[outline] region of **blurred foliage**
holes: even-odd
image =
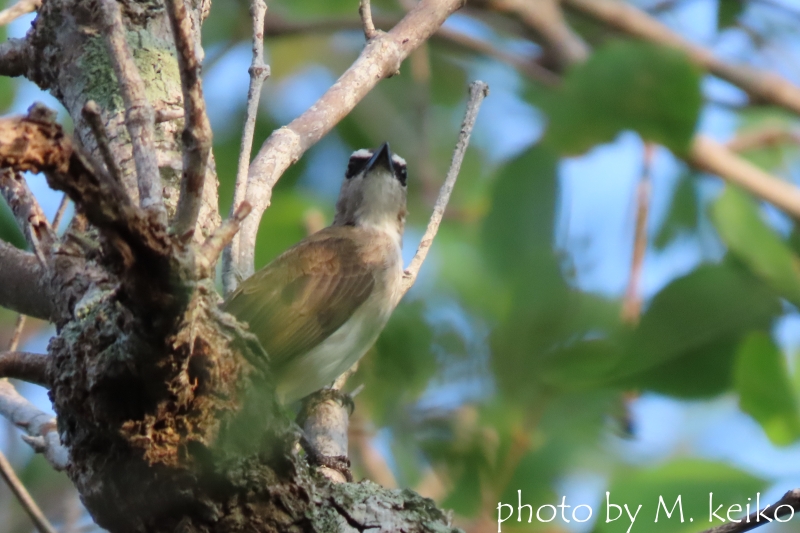
[[[277,185],[257,239],[256,264],[262,266],[307,234],[311,217],[330,218],[349,152],[387,142],[409,161],[409,213],[404,252],[409,257],[424,229],[451,155],[465,103],[467,81],[480,77],[493,88],[483,108],[447,213],[420,277],[349,384],[365,386],[355,399],[362,427],[401,487],[416,488],[454,511],[462,528],[495,519],[497,501],[540,504],[558,504],[570,479],[600,478],[600,486],[587,488],[594,511],[594,532],[624,532],[626,519],[605,523],[605,490],[614,504],[644,505],[636,531],[700,531],[707,516],[708,492],[725,505],[740,504],[768,486],[767,476],[713,461],[678,438],[668,455],[628,453],[649,420],[641,420],[636,397],[666,397],[700,406],[710,399],[731,398],[777,447],[796,443],[800,437],[800,371],[775,332],[782,319],[796,319],[800,296],[800,229],[736,187],[724,187],[682,162],[697,128],[721,114],[741,137],[770,133],[768,142],[747,144],[739,154],[763,169],[789,179],[797,178],[796,116],[766,105],[732,108],[709,103],[711,82],[680,52],[625,38],[590,19],[568,12],[568,22],[594,49],[586,62],[567,68],[556,87],[543,87],[497,61],[450,42],[432,40],[405,62],[399,74],[381,82],[327,137],[287,171]],[[272,75],[265,85],[255,136],[256,150],[272,131],[304,110],[351,64],[363,47],[363,33],[346,22],[357,21],[357,1],[269,1],[268,18],[299,24],[329,20],[331,28],[266,39]],[[230,76],[230,88],[206,92],[210,110],[228,109],[214,137],[222,213],[230,209],[244,112],[250,33],[247,1],[214,2],[202,32],[207,53],[205,77]],[[654,172],[647,249],[639,291],[644,306],[637,319],[620,318],[625,296],[618,279],[628,279],[634,217],[618,228],[606,222],[635,202],[635,190],[617,176],[639,166],[644,140],[667,147],[658,158],[672,167]],[[540,51],[518,21],[472,9],[454,18],[449,27],[530,61]],[[738,0],[718,0],[708,11],[717,39],[738,35],[744,49],[761,49],[753,31],[781,26],[779,16],[754,18],[755,5]],[[35,97],[19,94],[19,82],[0,77],[0,108],[26,107]],[[39,498],[48,486],[68,490],[32,460],[24,473]],[[5,204],[0,201],[0,238],[24,248],[25,242]],[[680,493],[686,520],[652,521],[660,495],[670,509]],[[614,150],[614,165],[585,168],[577,180],[569,165]],[[590,212],[576,212],[573,207],[582,187],[599,192]],[[372,1],[375,14],[402,16],[401,1]],[[0,494],[0,514],[12,512],[11,533],[30,530],[21,513],[3,508]],[[675,28],[688,16],[668,18],[683,2],[666,2],[659,13]],[[513,524],[513,531],[565,529],[559,519],[549,524]],[[579,225],[617,232],[606,239],[596,231],[570,233]],[[366,462],[355,462],[356,476],[374,477]],[[2,313],[0,332],[8,333],[15,316]],[[596,267],[604,278],[599,287],[585,281]],[[664,427],[665,434],[682,435],[683,428]],[[797,32],[781,36],[797,47]],[[625,144],[633,131],[642,142]],[[602,271],[595,262],[614,265]]]

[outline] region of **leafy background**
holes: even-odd
[[[797,363],[800,338],[800,234],[794,221],[745,193],[688,167],[682,160],[695,132],[726,142],[751,132],[778,131],[779,141],[741,152],[751,162],[789,181],[798,181],[798,118],[778,108],[750,104],[742,91],[695,68],[679,52],[623,38],[586,19],[569,19],[594,50],[587,61],[566,71],[558,88],[542,86],[507,65],[440,40],[431,41],[405,63],[399,75],[385,81],[280,180],[258,237],[257,262],[259,267],[304,236],[315,219],[329,219],[349,152],[386,141],[409,161],[410,217],[404,245],[405,258],[412,256],[447,167],[464,107],[467,81],[480,77],[491,85],[447,215],[422,274],[349,385],[363,385],[350,431],[356,476],[415,489],[455,512],[456,522],[470,532],[495,530],[498,502],[533,504],[587,504],[596,511],[589,522],[505,523],[503,531],[626,531],[625,519],[606,524],[602,511],[607,490],[615,503],[644,506],[633,531],[699,531],[706,528],[708,492],[720,503],[743,505],[759,491],[764,504],[800,485],[800,374]],[[676,31],[731,61],[754,64],[800,83],[800,5],[797,1],[683,0],[659,3],[635,2]],[[223,212],[229,207],[248,82],[250,23],[246,2],[217,1],[205,26],[205,88],[214,134]],[[272,76],[264,87],[255,145],[314,102],[359,53],[364,37],[356,29],[266,38]],[[0,432],[0,444],[50,518],[66,532],[93,529],[67,479],[34,457],[11,427]],[[645,164],[646,142],[653,143],[647,244],[640,287],[644,307],[638,320],[621,318],[632,261],[637,190]],[[542,51],[521,29],[474,10],[454,15],[445,27],[531,61]],[[302,23],[330,18],[356,20],[357,1],[269,1],[272,20]],[[36,99],[60,107],[27,81],[1,78],[0,110],[21,113]],[[32,527],[4,486],[0,488],[0,523],[7,532],[31,531]],[[653,520],[659,494],[670,504],[681,493],[687,522]],[[30,320],[22,349],[43,352],[52,329]],[[24,246],[5,205],[0,204],[0,238]],[[61,198],[33,175],[29,182],[50,214]],[[397,16],[403,13],[397,2],[374,1],[375,14]],[[45,409],[50,407],[44,390],[23,384],[21,390]],[[15,315],[0,308],[0,341],[10,335]],[[6,29],[11,36],[22,36],[33,17],[25,17]]]

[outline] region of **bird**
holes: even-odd
[[[407,167],[405,159],[391,152],[388,142],[375,150],[361,149],[353,152],[349,160],[336,205],[335,216],[331,225],[303,239],[243,282],[223,304],[223,309],[249,325],[267,353],[275,380],[278,399],[285,404],[290,404],[330,385],[360,359],[375,342],[401,297],[403,270],[401,246],[407,211]]]

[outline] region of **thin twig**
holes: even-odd
[[[652,184],[651,174],[653,158],[655,153],[655,145],[648,142],[644,146],[644,159],[642,173],[636,189],[636,216],[634,242],[631,264],[630,275],[622,307],[621,316],[623,322],[635,325],[639,320],[641,312],[642,300],[640,289],[640,281],[644,257],[647,246],[647,225]]]
[[[167,9],[175,41],[183,95],[185,124],[182,137],[183,143],[183,174],[181,182],[181,191],[174,223],[175,234],[181,235],[195,228],[202,203],[203,192],[212,142],[212,132],[205,105],[200,74],[200,63],[195,52],[195,39],[193,35],[192,24],[186,9],[185,0],[167,0]]]
[[[12,352],[17,350],[24,328],[26,320],[26,315],[20,313],[17,317],[12,335],[9,341],[8,347],[8,351]]]
[[[141,208],[153,208],[166,223],[166,215],[164,209],[161,179],[156,158],[154,126],[155,113],[146,96],[145,85],[135,64],[133,56],[126,39],[126,30],[123,24],[119,6],[116,0],[101,0],[101,9],[103,17],[103,30],[126,110],[125,124],[130,136],[137,176]]]
[[[113,179],[118,183],[123,184],[121,174],[115,158],[112,152],[106,129],[103,123],[100,107],[93,100],[89,100],[82,109],[82,114],[84,118],[88,123],[97,143],[100,153],[109,175]]]
[[[787,522],[788,520],[776,520],[787,515],[793,516],[795,512],[800,511],[800,489],[794,489],[785,493],[780,500],[759,510],[752,513],[746,517],[735,521],[731,521],[726,523],[703,531],[702,533],[742,533],[770,523],[774,520],[781,522]]]
[[[699,134],[694,140],[690,151],[689,162],[699,169],[715,174],[722,178],[743,188],[754,195],[771,203],[795,219],[800,220],[800,188],[775,177],[730,151],[725,146],[710,138]]]
[[[365,38],[368,42],[378,35],[372,16],[370,0],[360,0],[359,7],[359,12],[362,22]]]
[[[767,127],[738,133],[736,136],[726,143],[726,147],[733,152],[743,152],[754,149],[778,146],[784,144],[800,145],[800,133],[788,129],[784,127],[767,126]]]
[[[692,62],[714,74],[738,86],[759,101],[767,101],[784,107],[796,113],[800,113],[800,88],[777,74],[760,70],[744,65],[736,65],[724,62],[718,58],[709,50],[690,42],[654,18],[630,3],[611,0],[561,0],[564,6],[638,38],[679,49],[685,52]]]
[[[65,213],[69,203],[69,199],[68,195],[64,194],[57,210],[51,223],[54,232],[57,232],[58,229]]]
[[[405,272],[400,297],[408,291],[415,281],[440,225],[443,215],[456,181],[482,101],[488,95],[489,89],[487,84],[481,81],[475,81],[470,84],[469,93],[465,115],[447,175],[441,188],[426,230],[415,255]]]
[[[47,377],[47,372],[48,356],[45,354],[15,351],[9,351],[5,352],[0,352],[0,377],[16,379],[39,385],[46,388],[50,386]]]
[[[13,385],[7,379],[0,379],[0,414],[9,420],[16,426],[26,432],[27,435],[23,435],[23,440],[27,443],[38,453],[42,453],[52,466],[57,470],[63,470],[68,465],[69,457],[67,449],[61,444],[55,419],[50,415],[41,411],[18,393]]]
[[[184,117],[184,109],[160,109],[155,112],[155,123],[161,123],[170,121],[180,119]]]
[[[218,227],[211,236],[209,236],[200,248],[197,257],[197,262],[199,270],[199,277],[204,277],[210,275],[217,260],[223,250],[232,240],[240,228],[243,220],[248,216],[252,209],[249,203],[245,201],[239,207],[235,213]]]
[[[0,473],[10,489],[31,519],[39,533],[56,533],[55,529],[50,523],[15,473],[12,467],[2,452],[0,452]]]
[[[231,217],[245,200],[247,190],[248,172],[252,150],[254,133],[259,106],[259,102],[264,82],[270,74],[270,67],[264,63],[264,37],[265,17],[267,9],[266,3],[262,0],[251,0],[250,8],[253,24],[252,61],[249,70],[250,82],[248,91],[246,117],[241,142],[231,215]],[[223,290],[226,296],[234,291],[238,282],[238,274],[233,264],[233,258],[238,256],[239,239],[234,239],[229,247],[224,251],[222,276]]]
[[[273,187],[286,169],[300,158],[302,154],[317,142],[351,111],[375,86],[380,80],[397,72],[402,61],[416,48],[430,37],[441,26],[448,16],[463,5],[463,0],[422,0],[389,32],[379,34],[367,44],[357,60],[350,67],[307,111],[287,125],[273,132],[264,143],[249,168],[246,198],[253,207],[253,214],[245,220],[240,231],[235,238],[242,244],[238,246],[239,254],[233,258],[234,269],[246,278],[254,272],[255,240],[262,214],[269,205]]]
[[[0,12],[0,26],[5,26],[24,15],[36,11],[41,5],[41,0],[20,0],[11,6],[6,8]]]

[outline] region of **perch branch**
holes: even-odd
[[[367,43],[359,57],[322,97],[305,112],[289,124],[273,132],[263,145],[249,168],[248,184],[246,198],[253,207],[253,214],[245,220],[240,231],[235,238],[241,242],[238,256],[233,258],[235,270],[248,277],[254,271],[254,254],[255,240],[262,214],[269,205],[273,186],[288,167],[299,159],[306,150],[318,141],[352,110],[359,101],[383,78],[395,73],[407,55],[431,36],[450,14],[462,6],[463,0],[422,0],[391,31],[380,34]]]
[[[65,194],[64,194],[57,210],[55,214],[51,224],[54,231],[57,231],[59,227],[68,206],[69,202],[69,197]]]
[[[36,11],[41,5],[41,0],[19,0],[14,4],[0,11],[0,26],[5,26],[24,15]]]
[[[659,44],[673,47],[684,51],[695,64],[717,76],[738,86],[757,100],[769,102],[782,106],[796,113],[800,113],[800,88],[777,74],[763,71],[744,65],[733,65],[718,59],[711,51],[688,41],[648,14],[629,3],[612,0],[562,0],[564,6],[638,38]]]
[[[252,61],[248,70],[250,81],[247,98],[246,118],[242,136],[233,201],[231,208],[231,217],[238,210],[240,205],[245,201],[249,167],[260,97],[264,81],[270,74],[270,67],[264,63],[264,38],[265,18],[267,7],[263,0],[251,0],[250,8],[253,24]],[[225,249],[223,259],[223,270],[222,274],[223,290],[226,296],[234,291],[238,283],[236,270],[233,264],[233,258],[238,256],[238,239],[233,239],[230,246]]]
[[[49,382],[47,378],[47,366],[48,356],[45,354],[15,351],[9,351],[5,352],[0,352],[0,377],[17,379],[45,387],[49,387]]]
[[[139,189],[140,207],[154,209],[163,223],[166,219],[163,204],[161,179],[157,163],[154,141],[154,122],[155,114],[146,96],[145,86],[142,80],[127,42],[126,34],[117,0],[101,0],[101,4],[103,33],[106,37],[107,44],[126,110],[125,123],[130,136]]]
[[[2,476],[9,488],[31,519],[39,533],[56,533],[55,529],[50,523],[15,473],[11,465],[6,458],[4,454],[0,451],[0,476]]]
[[[68,451],[60,442],[55,419],[50,415],[41,411],[18,393],[15,388],[8,380],[0,379],[0,414],[9,420],[16,426],[27,433],[23,438],[37,453],[42,453],[51,465],[57,470],[64,470],[68,463]]]
[[[702,533],[743,533],[769,523],[787,515],[791,515],[800,510],[800,489],[794,489],[785,493],[782,498],[773,504],[765,506],[764,508],[754,512],[738,521],[731,521],[723,524],[703,531]]]
[[[775,177],[733,153],[723,145],[706,136],[698,135],[693,142],[689,158],[690,163],[702,170],[719,176],[727,181],[737,185],[758,197],[771,203],[795,219],[800,221],[800,188]]]
[[[32,48],[26,40],[13,38],[0,43],[0,75],[12,77],[26,76],[31,65]]]
[[[203,191],[212,141],[212,134],[204,100],[200,72],[200,64],[195,53],[195,41],[192,28],[192,23],[186,9],[185,0],[167,0],[168,13],[176,46],[183,96],[185,124],[182,136],[183,146],[183,174],[181,182],[181,191],[174,223],[175,234],[181,235],[195,228],[202,203]]]
[[[415,255],[405,272],[400,297],[406,293],[414,283],[440,225],[446,207],[458,176],[460,169],[482,101],[488,94],[488,85],[480,81],[474,81],[470,86],[467,107],[449,169],[436,201],[433,212]]]

